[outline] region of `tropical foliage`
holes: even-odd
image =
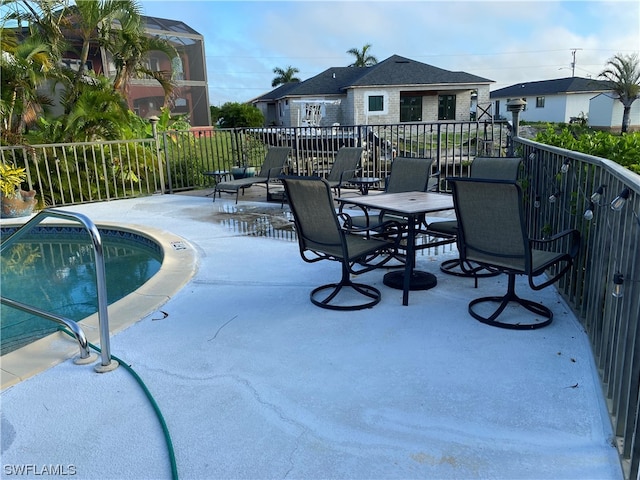
[[[264,120],[264,116],[261,111],[252,105],[234,102],[226,102],[220,109],[219,113],[220,117],[219,121],[219,125],[224,128],[247,127],[259,127],[263,125]]]
[[[535,140],[542,143],[611,160],[635,172],[640,174],[640,132],[630,134],[616,135],[600,131],[587,131],[579,135],[566,126],[559,132],[550,125],[546,130],[538,133]]]
[[[355,61],[348,66],[352,67],[366,67],[374,65],[378,63],[377,58],[369,53],[370,47],[371,49],[371,44],[365,44],[361,50],[354,48],[348,49],[347,53],[355,57]]]
[[[12,197],[20,187],[21,183],[26,179],[26,170],[11,164],[0,163],[0,193],[6,197]]]
[[[177,58],[177,51],[170,42],[161,38],[145,36],[138,0],[83,0],[71,5],[68,0],[4,0],[0,27],[1,55],[0,115],[2,122],[2,144],[69,142],[127,138],[129,115],[127,100],[129,80],[142,76],[154,79],[163,87],[166,107],[175,88],[171,72],[152,71],[146,66],[150,52],[162,52],[171,60]],[[110,78],[102,74],[97,74],[87,68],[90,48],[98,45],[109,53],[115,67],[115,76]],[[68,53],[77,49],[78,60],[71,65],[62,61]],[[68,38],[78,38],[78,45],[69,44]],[[54,97],[61,107],[56,112]]]
[[[272,87],[275,87],[279,85],[288,83],[293,82],[300,82],[299,78],[295,76],[300,71],[296,67],[289,66],[284,69],[277,67],[273,69],[273,73],[277,75],[272,82]]]

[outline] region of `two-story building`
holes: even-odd
[[[172,114],[186,114],[192,126],[207,126],[211,125],[207,82],[206,65],[203,36],[181,21],[146,16],[142,16],[145,34],[169,41],[175,48],[179,56],[172,61],[164,52],[152,52],[148,55],[146,67],[151,71],[172,73],[172,79],[176,86],[168,106]],[[127,97],[129,108],[144,118],[159,114],[164,102],[164,89],[154,78],[132,78],[129,82]],[[116,70],[112,54],[98,44],[91,44],[86,68],[110,78],[115,78]],[[79,66],[79,52],[82,41],[72,29],[64,31],[69,46],[62,61],[65,66],[77,70]],[[52,110],[62,112],[62,107],[56,103]],[[22,34],[28,34],[25,28]]]
[[[187,114],[192,126],[207,126],[211,125],[207,80],[207,74],[203,35],[194,30],[182,21],[142,16],[146,35],[158,37],[170,42],[178,52],[178,57],[172,63],[167,56],[161,52],[152,52],[148,59],[148,68],[153,71],[171,71],[177,88],[171,101],[170,108],[172,114]],[[157,115],[164,100],[163,88],[154,80],[147,78],[135,78],[130,81],[129,92],[129,107],[142,117]],[[115,67],[108,53],[105,73],[108,77],[115,74]]]
[[[369,124],[395,124],[405,122],[468,121],[475,113],[475,108],[490,105],[489,88],[494,81],[464,72],[453,72],[399,56],[394,55],[370,67],[332,67],[306,81],[284,84],[250,102],[264,113],[266,125],[279,126],[317,126]]]

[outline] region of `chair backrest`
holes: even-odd
[[[355,176],[355,172],[359,165],[363,151],[363,147],[341,147],[337,152],[335,160],[327,177],[328,181],[332,182],[349,179]],[[343,177],[343,172],[348,172],[344,175]]]
[[[412,191],[426,191],[431,173],[431,167],[434,160],[430,158],[420,158],[398,157],[394,159],[391,168],[391,172],[385,190],[388,193],[398,193]]]
[[[340,226],[336,213],[330,186],[327,181],[319,177],[281,176],[286,192],[287,197],[296,227],[296,233],[301,251],[308,250],[315,250],[324,252],[335,251],[336,255],[342,256],[342,239]]]
[[[258,175],[260,177],[267,177],[269,176],[274,177],[279,175],[284,167],[291,149],[290,147],[269,147],[260,171]],[[279,169],[280,170],[273,170],[271,169]]]
[[[470,171],[470,177],[476,178],[502,180],[517,181],[519,174],[523,159],[516,157],[476,157],[471,164]]]
[[[529,273],[529,243],[525,223],[522,193],[520,186],[513,181],[492,180],[465,178],[450,178],[453,190],[455,211],[458,224],[459,250],[461,260],[500,266],[521,273]]]

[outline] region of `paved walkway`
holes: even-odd
[[[155,311],[112,338],[112,352],[136,370],[147,386],[165,417],[173,442],[180,477],[186,479],[413,479],[620,479],[621,471],[589,344],[582,328],[553,288],[532,294],[523,283],[517,288],[552,308],[556,318],[549,327],[535,331],[511,331],[489,327],[473,320],[467,313],[467,301],[477,296],[505,290],[505,279],[484,279],[475,290],[472,281],[437,273],[439,262],[456,254],[418,255],[418,267],[438,274],[438,287],[428,291],[410,293],[409,306],[401,306],[401,292],[382,286],[382,271],[367,272],[361,279],[382,289],[384,299],[373,309],[348,313],[328,311],[313,306],[307,297],[312,288],[339,276],[339,266],[328,261],[310,265],[300,259],[296,242],[247,236],[219,222],[218,210],[234,204],[230,195],[212,203],[209,197],[168,195],[72,207],[98,222],[107,221],[149,225],[182,236],[199,256],[196,277],[161,307],[167,318]],[[64,466],[79,479],[170,479],[170,466],[161,428],[148,400],[125,368],[102,374],[67,361],[2,392],[2,477],[10,479],[16,468],[32,469],[20,478],[70,478],[66,475],[41,475],[43,468]]]

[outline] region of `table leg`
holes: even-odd
[[[436,276],[428,272],[420,271],[415,270],[415,241],[416,229],[415,227],[417,218],[410,215],[407,219],[408,224],[407,237],[407,251],[404,271],[395,271],[385,274],[383,278],[383,283],[392,288],[402,288],[403,292],[403,306],[408,305],[409,290],[426,290],[437,286],[437,281]]]

